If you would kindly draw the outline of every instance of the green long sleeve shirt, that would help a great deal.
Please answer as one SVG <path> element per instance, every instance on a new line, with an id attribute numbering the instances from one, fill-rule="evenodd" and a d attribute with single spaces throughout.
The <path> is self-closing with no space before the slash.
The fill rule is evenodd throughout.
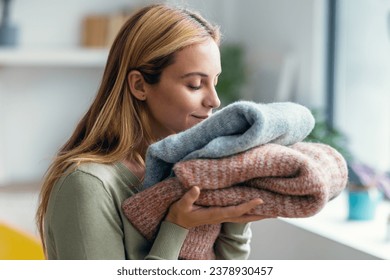
<path id="1" fill-rule="evenodd" d="M 187 235 L 188 230 L 172 223 L 163 221 L 154 242 L 149 242 L 134 228 L 121 211 L 121 204 L 125 199 L 138 192 L 137 188 L 141 184 L 128 168 L 119 162 L 112 165 L 99 164 L 93 163 L 83 164 L 73 171 L 65 175 L 57 181 L 50 196 L 47 212 L 45 218 L 45 239 L 47 250 L 47 258 L 52 259 L 127 259 L 131 260 L 142 259 L 177 259 L 183 243 Z M 246 259 L 249 254 L 249 243 L 251 236 L 249 224 L 225 223 L 215 245 L 216 254 L 218 259 Z"/>

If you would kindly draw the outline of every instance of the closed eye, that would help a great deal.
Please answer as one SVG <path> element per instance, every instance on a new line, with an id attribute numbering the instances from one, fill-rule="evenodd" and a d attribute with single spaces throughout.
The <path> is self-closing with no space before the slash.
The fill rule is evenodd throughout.
<path id="1" fill-rule="evenodd" d="M 197 90 L 201 89 L 201 86 L 198 86 L 188 85 L 189 88 L 193 90 Z"/>

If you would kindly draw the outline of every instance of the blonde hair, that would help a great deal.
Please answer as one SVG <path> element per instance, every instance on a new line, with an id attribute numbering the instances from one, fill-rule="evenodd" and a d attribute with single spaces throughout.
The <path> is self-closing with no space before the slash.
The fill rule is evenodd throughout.
<path id="1" fill-rule="evenodd" d="M 40 195 L 39 205 L 36 216 L 39 233 L 45 250 L 44 229 L 44 218 L 47 210 L 50 194 L 56 181 L 72 167 L 76 167 L 82 163 L 93 162 L 108 164 L 127 158 L 135 160 L 140 164 L 144 164 L 140 152 L 155 141 L 149 128 L 147 109 L 144 102 L 137 100 L 131 93 L 127 81 L 127 74 L 134 69 L 140 71 L 147 83 L 153 84 L 158 83 L 162 70 L 174 62 L 174 56 L 177 51 L 190 45 L 202 42 L 211 37 L 219 46 L 220 38 L 219 28 L 209 23 L 198 14 L 184 9 L 174 8 L 162 4 L 146 6 L 131 16 L 123 26 L 119 32 L 111 47 L 100 87 L 94 100 L 89 109 L 77 126 L 70 138 L 59 151 L 46 173 Z"/>

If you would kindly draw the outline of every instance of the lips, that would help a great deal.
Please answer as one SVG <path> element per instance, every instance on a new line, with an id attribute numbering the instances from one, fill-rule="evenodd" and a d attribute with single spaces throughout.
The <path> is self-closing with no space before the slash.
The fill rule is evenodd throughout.
<path id="1" fill-rule="evenodd" d="M 208 118 L 210 116 L 208 115 L 191 115 L 194 117 L 198 119 L 202 119 L 203 120 Z"/>

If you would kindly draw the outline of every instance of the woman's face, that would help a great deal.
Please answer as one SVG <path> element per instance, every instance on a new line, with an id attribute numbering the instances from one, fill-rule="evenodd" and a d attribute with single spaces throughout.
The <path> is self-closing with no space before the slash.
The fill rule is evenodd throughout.
<path id="1" fill-rule="evenodd" d="M 151 114 L 151 128 L 156 137 L 160 139 L 169 135 L 180 132 L 191 127 L 205 119 L 212 114 L 212 109 L 219 107 L 220 103 L 215 87 L 218 81 L 218 77 L 221 72 L 221 65 L 219 48 L 214 41 L 211 39 L 202 43 L 193 45 L 185 48 L 176 53 L 174 63 L 165 68 L 162 73 L 159 83 L 152 85 L 146 84 L 146 102 Z"/>

